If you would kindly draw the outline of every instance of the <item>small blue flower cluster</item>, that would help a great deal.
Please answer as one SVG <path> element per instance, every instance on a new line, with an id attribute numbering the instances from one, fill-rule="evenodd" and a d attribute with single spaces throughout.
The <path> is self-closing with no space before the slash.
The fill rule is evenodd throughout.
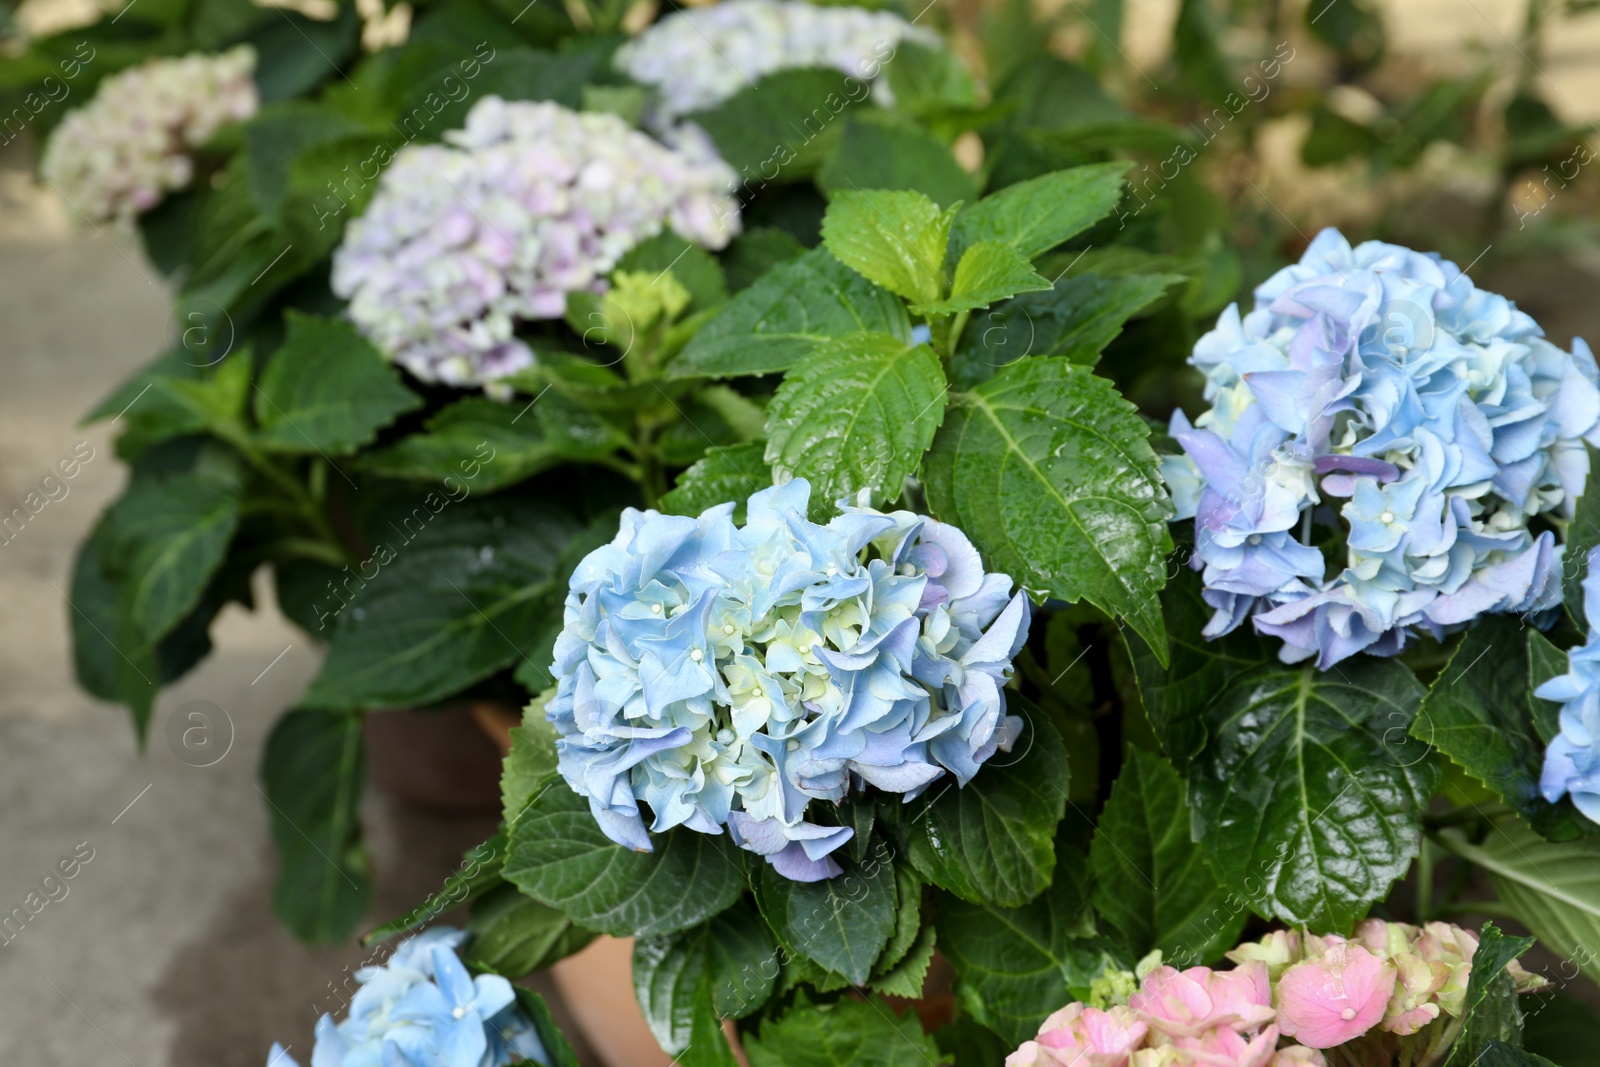
<path id="1" fill-rule="evenodd" d="M 1548 745 L 1540 789 L 1552 804 L 1569 793 L 1576 807 L 1589 819 L 1600 824 L 1600 547 L 1588 555 L 1586 576 L 1583 582 L 1585 612 L 1591 630 L 1585 643 L 1568 651 L 1569 671 L 1546 682 L 1534 692 L 1537 697 L 1562 703 L 1559 735 Z"/>
<path id="2" fill-rule="evenodd" d="M 1173 415 L 1172 432 L 1186 453 L 1162 464 L 1180 516 L 1196 520 L 1194 567 L 1204 570 L 1205 599 L 1216 611 L 1204 634 L 1219 637 L 1250 618 L 1258 631 L 1284 639 L 1281 657 L 1289 663 L 1314 656 L 1321 669 L 1359 652 L 1393 656 L 1421 631 L 1437 637 L 1487 612 L 1539 613 L 1559 603 L 1560 552 L 1548 519 L 1568 518 L 1589 472 L 1584 440 L 1600 444 L 1600 370 L 1581 339 L 1568 354 L 1545 340 L 1537 323 L 1501 296 L 1477 289 L 1453 263 L 1393 245 L 1370 241 L 1355 248 L 1331 228 L 1314 239 L 1300 263 L 1281 270 L 1256 290 L 1257 309 L 1242 318 L 1234 305 L 1196 345 L 1191 362 L 1205 372 L 1211 409 L 1190 424 L 1181 411 Z M 1348 526 L 1344 559 L 1327 564 L 1314 528 L 1337 528 L 1341 517 Z"/>
<path id="3" fill-rule="evenodd" d="M 617 539 L 587 556 L 573 574 L 553 670 L 560 681 L 547 713 L 558 731 L 559 770 L 574 790 L 587 798 L 602 830 L 618 843 L 646 852 L 652 848 L 639 805 L 648 804 L 653 832 L 680 826 L 715 835 L 726 824 L 735 842 L 765 858 L 787 878 L 813 882 L 841 872 L 831 853 L 851 838 L 851 828 L 805 821 L 811 800 L 841 802 L 854 787 L 871 787 L 912 798 L 947 771 L 964 786 L 996 748 L 1008 748 L 1023 724 L 1005 711 L 1004 685 L 1027 630 L 1030 605 L 1005 574 L 985 573 L 979 555 L 961 531 L 923 516 L 850 505 L 825 526 L 807 520 L 809 483 L 799 479 L 752 495 L 744 527 L 734 525 L 732 502 L 693 518 L 627 510 Z"/>
<path id="4" fill-rule="evenodd" d="M 529 1018 L 516 1006 L 513 986 L 498 975 L 471 976 L 453 951 L 467 935 L 447 927 L 436 927 L 399 944 L 386 965 L 361 968 L 355 976 L 362 985 L 351 1000 L 348 1019 L 338 1023 L 327 1013 L 316 1024 L 311 1067 L 496 1067 L 526 1060 L 549 1067 L 550 1059 Z M 267 1067 L 299 1067 L 280 1045 L 273 1044 Z"/>

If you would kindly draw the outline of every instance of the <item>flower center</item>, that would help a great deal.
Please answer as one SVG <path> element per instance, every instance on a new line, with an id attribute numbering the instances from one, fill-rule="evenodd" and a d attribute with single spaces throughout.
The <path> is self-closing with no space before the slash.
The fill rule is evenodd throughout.
<path id="1" fill-rule="evenodd" d="M 723 632 L 728 635 L 731 635 L 735 633 L 735 627 L 731 624 L 725 624 L 723 628 Z"/>
<path id="2" fill-rule="evenodd" d="M 760 687 L 754 687 L 751 692 L 752 697 L 756 698 L 760 698 L 762 695 L 762 691 Z"/>
<path id="3" fill-rule="evenodd" d="M 1380 522 L 1387 524 L 1394 523 L 1395 517 L 1391 511 L 1384 511 L 1379 517 Z"/>
<path id="4" fill-rule="evenodd" d="M 1356 1014 L 1355 1008 L 1347 1007 L 1341 1011 L 1341 1019 L 1348 1021 L 1354 1018 Z"/>
<path id="5" fill-rule="evenodd" d="M 458 1020 L 464 1018 L 466 1014 L 466 1007 L 458 1006 L 452 1010 L 452 1017 Z"/>
<path id="6" fill-rule="evenodd" d="M 704 654 L 700 649 L 696 648 L 690 651 L 690 658 L 696 662 L 700 662 L 704 659 Z"/>
<path id="7" fill-rule="evenodd" d="M 1247 540 L 1250 545 L 1258 545 L 1262 542 L 1262 538 L 1260 534 L 1251 534 Z"/>
<path id="8" fill-rule="evenodd" d="M 663 609 L 659 603 L 653 603 L 651 606 L 651 612 L 658 615 L 662 613 Z"/>

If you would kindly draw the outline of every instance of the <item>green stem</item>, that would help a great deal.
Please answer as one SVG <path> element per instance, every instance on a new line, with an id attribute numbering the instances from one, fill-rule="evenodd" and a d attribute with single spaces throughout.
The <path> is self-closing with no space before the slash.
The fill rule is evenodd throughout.
<path id="1" fill-rule="evenodd" d="M 266 550 L 271 554 L 291 558 L 307 559 L 325 563 L 335 567 L 342 567 L 350 563 L 350 559 L 337 548 L 322 541 L 308 538 L 286 538 L 268 545 Z"/>
<path id="2" fill-rule="evenodd" d="M 333 528 L 322 508 L 320 501 L 313 492 L 256 447 L 240 428 L 231 432 L 220 430 L 218 434 L 236 448 L 249 464 L 281 490 L 292 503 L 298 513 L 337 557 L 340 565 L 355 565 L 359 561 Z"/>
<path id="3" fill-rule="evenodd" d="M 1417 923 L 1425 923 L 1433 917 L 1433 877 L 1435 860 L 1433 855 L 1434 843 L 1424 835 L 1421 842 L 1417 863 L 1416 902 Z"/>

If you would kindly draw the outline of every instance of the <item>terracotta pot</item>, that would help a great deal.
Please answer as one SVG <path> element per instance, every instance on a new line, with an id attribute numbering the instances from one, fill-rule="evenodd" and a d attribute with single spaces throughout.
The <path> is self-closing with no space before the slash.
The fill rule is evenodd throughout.
<path id="1" fill-rule="evenodd" d="M 491 740 L 500 752 L 502 759 L 509 754 L 511 743 L 510 730 L 521 725 L 522 713 L 510 705 L 491 701 L 471 701 L 469 705 L 473 717 L 479 727 Z"/>
<path id="2" fill-rule="evenodd" d="M 581 952 L 557 962 L 551 971 L 567 1007 L 590 1046 L 608 1067 L 668 1067 L 673 1061 L 659 1047 L 644 1018 L 633 989 L 631 970 L 633 940 L 601 936 Z"/>
<path id="3" fill-rule="evenodd" d="M 501 810 L 500 782 L 502 753 L 482 729 L 470 706 L 464 703 L 429 712 L 406 710 L 377 711 L 366 714 L 363 723 L 369 775 L 375 785 L 410 805 L 430 811 L 461 814 L 493 814 Z"/>

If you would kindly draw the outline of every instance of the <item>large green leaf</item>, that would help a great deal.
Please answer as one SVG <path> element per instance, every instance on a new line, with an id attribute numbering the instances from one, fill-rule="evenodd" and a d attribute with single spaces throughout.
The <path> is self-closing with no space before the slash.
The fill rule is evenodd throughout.
<path id="1" fill-rule="evenodd" d="M 363 918 L 371 895 L 366 853 L 361 840 L 358 813 L 364 780 L 365 766 L 360 715 L 302 710 L 293 711 L 279 720 L 268 739 L 261 767 L 264 794 L 271 809 L 273 837 L 279 849 L 280 869 L 274 896 L 274 912 L 294 934 L 307 942 L 329 943 L 344 940 Z"/>
<path id="2" fill-rule="evenodd" d="M 839 260 L 869 280 L 914 303 L 930 304 L 942 298 L 947 282 L 943 269 L 953 210 L 943 210 L 928 197 L 914 191 L 870 190 L 837 192 L 824 217 L 822 228 L 824 245 Z"/>
<path id="3" fill-rule="evenodd" d="M 710 134 L 722 158 L 750 184 L 795 181 L 810 176 L 837 145 L 845 123 L 840 119 L 869 96 L 866 83 L 833 69 L 799 68 L 771 73 L 711 109 L 685 116 Z"/>
<path id="4" fill-rule="evenodd" d="M 1469 980 L 1461 1010 L 1462 1030 L 1445 1063 L 1446 1067 L 1474 1064 L 1490 1041 L 1504 1042 L 1516 1048 L 1522 1045 L 1523 1021 L 1515 981 L 1507 971 L 1507 966 L 1536 943 L 1533 937 L 1505 937 L 1493 923 L 1486 923 L 1480 934 L 1479 945 L 1472 958 Z"/>
<path id="5" fill-rule="evenodd" d="M 913 1010 L 898 1017 L 890 1006 L 878 997 L 870 996 L 863 1000 L 844 999 L 830 1004 L 812 1005 L 802 997 L 782 1017 L 763 1021 L 758 1035 L 747 1036 L 744 1043 L 752 1067 L 926 1067 L 939 1061 L 939 1050 L 921 1027 Z"/>
<path id="6" fill-rule="evenodd" d="M 1051 173 L 1010 186 L 965 208 L 956 219 L 953 237 L 957 247 L 965 248 L 981 241 L 992 240 L 1009 243 L 1031 259 L 1084 230 L 1113 210 L 1122 195 L 1123 177 L 1129 166 L 1125 161 L 1089 165 Z"/>
<path id="7" fill-rule="evenodd" d="M 585 948 L 598 935 L 575 924 L 562 912 L 530 898 L 511 885 L 503 883 L 474 901 L 467 927 L 472 936 L 463 959 L 472 968 L 491 971 L 514 980 L 550 965 Z"/>
<path id="8" fill-rule="evenodd" d="M 867 487 L 889 502 L 899 498 L 906 478 L 915 472 L 944 414 L 946 389 L 939 359 L 927 345 L 908 347 L 891 335 L 880 333 L 854 334 L 822 347 L 789 371 L 768 409 L 766 458 L 779 481 L 799 476 L 811 481 L 813 513 L 830 512 L 836 503 Z"/>
<path id="9" fill-rule="evenodd" d="M 994 307 L 969 321 L 951 365 L 957 387 L 970 388 L 992 377 L 998 369 L 1027 356 L 1042 357 L 1058 356 L 1089 367 L 1095 366 L 1104 347 L 1117 337 L 1126 322 L 1186 278 L 1175 274 L 1133 274 L 1114 276 L 1082 274 L 1059 277 L 1049 291 L 1026 293 Z"/>
<path id="10" fill-rule="evenodd" d="M 1258 913 L 1284 922 L 1332 932 L 1344 932 L 1405 873 L 1418 850 L 1418 820 L 1438 782 L 1437 762 L 1426 745 L 1407 735 L 1425 692 L 1409 670 L 1395 660 L 1364 658 L 1350 659 L 1323 673 L 1311 667 L 1266 666 L 1235 676 L 1204 710 L 1210 740 L 1188 769 L 1195 831 L 1222 883 L 1236 888 Z"/>
<path id="11" fill-rule="evenodd" d="M 969 901 L 1004 906 L 1020 905 L 1037 896 L 1049 883 L 1056 861 L 1054 838 L 1066 806 L 1069 764 L 1058 732 L 1046 715 L 1015 691 L 1007 691 L 1008 711 L 1022 716 L 1026 727 L 1009 752 L 996 752 L 963 788 L 950 781 L 931 788 L 928 802 L 915 804 L 917 814 L 909 816 L 906 830 L 909 860 L 929 881 Z"/>
<path id="12" fill-rule="evenodd" d="M 999 241 L 983 241 L 967 247 L 956 266 L 949 297 L 930 304 L 914 305 L 910 310 L 919 315 L 943 315 L 987 307 L 1021 293 L 1049 290 L 1052 284 L 1036 272 L 1027 258 L 1010 245 Z"/>
<path id="13" fill-rule="evenodd" d="M 1099 819 L 1089 855 L 1095 881 L 1093 899 L 1098 914 L 1122 935 L 1136 957 L 1160 948 L 1165 962 L 1180 967 L 1209 963 L 1235 944 L 1249 912 L 1230 902 L 1231 894 L 1219 885 L 1199 846 L 1190 839 L 1191 812 L 1184 796 L 1185 783 L 1166 761 L 1130 746 L 1128 758 Z"/>
<path id="14" fill-rule="evenodd" d="M 599 459 L 613 453 L 625 440 L 613 424 L 552 390 L 531 403 L 504 404 L 482 397 L 463 397 L 431 416 L 424 432 L 410 435 L 387 447 L 361 456 L 358 462 L 363 469 L 389 477 L 426 481 L 471 478 L 475 489 L 484 492 L 512 485 L 565 459 L 578 461 Z"/>
<path id="15" fill-rule="evenodd" d="M 1567 614 L 1579 629 L 1586 631 L 1589 625 L 1584 609 L 1582 584 L 1590 551 L 1600 544 L 1600 475 L 1588 480 L 1576 504 L 1574 514 L 1566 532 L 1566 546 L 1563 556 L 1563 599 Z M 1586 442 L 1589 472 L 1600 472 L 1600 448 Z"/>
<path id="16" fill-rule="evenodd" d="M 846 126 L 840 146 L 818 174 L 818 183 L 825 191 L 885 189 L 921 191 L 943 207 L 972 199 L 977 192 L 975 179 L 960 167 L 947 145 L 936 138 L 913 127 L 862 122 L 852 119 Z"/>
<path id="17" fill-rule="evenodd" d="M 1158 595 L 1166 577 L 1164 556 L 1171 544 L 1166 525 L 1172 510 L 1144 422 L 1110 382 L 1059 358 L 1014 363 L 972 392 L 956 394 L 925 463 L 925 482 L 934 515 L 965 530 L 992 569 L 1010 574 L 1036 596 L 1086 600 L 1126 622 L 1166 660 L 1166 642 Z"/>
<path id="18" fill-rule="evenodd" d="M 558 617 L 567 576 L 559 564 L 564 551 L 581 527 L 552 503 L 498 498 L 455 502 L 440 487 L 420 496 L 412 513 L 393 523 L 354 579 L 354 595 L 340 608 L 322 670 L 305 699 L 313 707 L 379 708 L 420 705 L 455 694 L 471 683 L 543 651 L 539 641 Z"/>
<path id="19" fill-rule="evenodd" d="M 1033 1036 L 1044 1017 L 1071 1001 L 1088 999 L 1090 983 L 1109 969 L 1124 969 L 1127 965 L 1106 942 L 1094 936 L 1093 914 L 1088 905 L 1084 855 L 1063 844 L 1051 888 L 1030 903 L 1012 909 L 972 903 L 941 893 L 937 923 L 940 948 L 956 972 L 958 999 L 979 1022 L 1005 1037 L 1012 1047 Z"/>
<path id="20" fill-rule="evenodd" d="M 241 506 L 237 487 L 199 473 L 176 473 L 164 475 L 135 477 L 124 496 L 113 506 L 107 559 L 120 581 L 118 639 L 132 639 L 140 649 L 152 647 L 197 605 L 210 580 L 220 566 L 238 524 Z"/>
<path id="21" fill-rule="evenodd" d="M 670 1053 L 680 1053 L 691 1041 L 695 997 L 702 986 L 710 984 L 714 1011 L 721 1018 L 744 1018 L 769 1000 L 779 968 L 777 948 L 763 921 L 752 907 L 743 902 L 713 917 L 709 922 L 675 934 L 641 939 L 635 944 L 632 969 L 635 993 L 646 1020 L 661 1047 Z"/>
<path id="22" fill-rule="evenodd" d="M 1160 596 L 1167 634 L 1167 667 L 1139 636 L 1124 630 L 1144 706 L 1158 741 L 1181 774 L 1187 770 L 1191 758 L 1199 752 L 1206 741 L 1205 708 L 1233 676 L 1274 660 L 1272 653 L 1248 625 L 1214 641 L 1200 636 L 1214 610 L 1203 601 L 1201 578 L 1183 563 L 1190 549 L 1186 544 L 1168 561 L 1170 579 Z"/>
<path id="23" fill-rule="evenodd" d="M 886 332 L 910 344 L 911 326 L 902 303 L 887 291 L 868 281 L 822 249 L 815 249 L 779 265 L 738 294 L 705 325 L 666 368 L 670 377 L 708 376 L 713 377 L 771 373 L 788 369 L 818 346 L 845 335 L 865 331 Z"/>
<path id="24" fill-rule="evenodd" d="M 1519 820 L 1501 822 L 1481 843 L 1472 843 L 1458 831 L 1447 831 L 1439 838 L 1448 848 L 1488 871 L 1497 895 L 1509 914 L 1527 927 L 1545 947 L 1573 961 L 1592 979 L 1600 982 L 1600 957 L 1592 947 L 1600 943 L 1600 840 L 1593 837 L 1561 842 L 1548 842 Z"/>
<path id="25" fill-rule="evenodd" d="M 348 454 L 375 440 L 378 431 L 405 413 L 421 406 L 422 400 L 403 385 L 395 368 L 349 323 L 291 312 L 287 313 L 287 337 L 265 369 L 255 395 L 255 411 L 259 427 L 257 442 L 277 451 Z"/>
<path id="26" fill-rule="evenodd" d="M 274 222 L 279 222 L 279 209 L 290 188 L 290 170 L 297 156 L 316 145 L 361 133 L 364 129 L 360 123 L 331 108 L 297 99 L 263 107 L 242 129 L 249 189 L 262 216 Z M 336 180 L 341 175 L 329 174 Z"/>
<path id="27" fill-rule="evenodd" d="M 1525 625 L 1515 616 L 1492 616 L 1478 621 L 1461 639 L 1444 670 L 1434 682 L 1410 731 L 1413 736 L 1443 752 L 1469 774 L 1494 790 L 1547 837 L 1558 839 L 1580 836 L 1593 826 L 1575 811 L 1569 798 L 1553 805 L 1542 797 L 1539 786 L 1546 744 L 1535 728 L 1535 703 L 1543 703 L 1533 696 Z"/>
<path id="28" fill-rule="evenodd" d="M 689 928 L 732 906 L 746 885 L 741 857 L 725 835 L 713 836 L 682 828 L 653 837 L 653 852 L 635 852 L 608 839 L 593 818 L 588 802 L 558 781 L 551 783 L 527 809 L 511 835 L 511 847 L 503 875 L 531 897 L 558 909 L 583 926 L 616 936 L 651 937 Z"/>
<path id="29" fill-rule="evenodd" d="M 757 902 L 769 925 L 786 946 L 857 986 L 865 982 L 893 932 L 897 893 L 892 858 L 884 847 L 877 849 L 863 864 L 846 863 L 842 874 L 818 882 L 799 882 L 786 878 L 768 864 L 763 864 L 755 880 Z"/>
<path id="30" fill-rule="evenodd" d="M 764 455 L 766 446 L 764 442 L 713 449 L 679 476 L 676 486 L 662 497 L 658 505 L 666 513 L 696 516 L 711 507 L 730 501 L 736 502 L 735 521 L 742 522 L 745 503 L 749 496 L 772 484 L 772 476 Z"/>

